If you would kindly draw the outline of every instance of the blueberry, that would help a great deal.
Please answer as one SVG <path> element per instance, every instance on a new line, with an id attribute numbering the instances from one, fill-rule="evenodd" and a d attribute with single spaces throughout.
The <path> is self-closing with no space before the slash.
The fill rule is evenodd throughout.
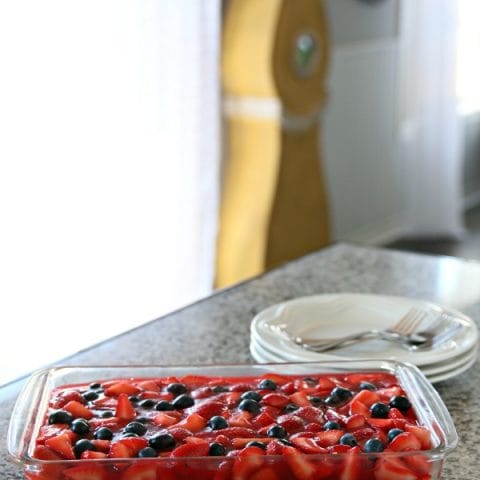
<path id="1" fill-rule="evenodd" d="M 133 421 L 129 423 L 124 427 L 124 433 L 132 433 L 136 434 L 140 436 L 144 435 L 146 433 L 147 429 L 144 424 L 138 421 Z"/>
<path id="2" fill-rule="evenodd" d="M 178 396 L 173 400 L 172 405 L 175 409 L 184 409 L 193 406 L 195 402 L 193 398 L 188 395 L 184 394 L 182 394 Z"/>
<path id="3" fill-rule="evenodd" d="M 94 437 L 95 439 L 104 440 L 111 440 L 113 437 L 113 433 L 109 428 L 105 427 L 101 427 L 94 431 Z"/>
<path id="4" fill-rule="evenodd" d="M 155 410 L 160 411 L 169 411 L 174 410 L 174 409 L 173 405 L 169 402 L 165 400 L 160 400 L 155 406 Z"/>
<path id="5" fill-rule="evenodd" d="M 330 396 L 336 403 L 337 404 L 343 403 L 349 400 L 353 397 L 353 395 L 351 391 L 345 388 L 337 386 L 331 391 Z"/>
<path id="6" fill-rule="evenodd" d="M 97 449 L 96 448 L 90 440 L 84 439 L 80 439 L 74 444 L 73 448 L 76 458 L 80 458 L 81 455 L 84 451 L 89 450 L 95 451 Z"/>
<path id="7" fill-rule="evenodd" d="M 251 441 L 246 444 L 246 447 L 252 447 L 252 446 L 260 448 L 266 450 L 267 446 L 262 442 L 258 441 Z"/>
<path id="8" fill-rule="evenodd" d="M 91 401 L 98 399 L 99 395 L 98 393 L 92 390 L 91 390 L 84 392 L 82 395 L 82 396 L 86 402 Z"/>
<path id="9" fill-rule="evenodd" d="M 365 390 L 374 391 L 376 390 L 376 386 L 369 382 L 364 381 L 360 383 L 359 388 L 361 390 Z"/>
<path id="10" fill-rule="evenodd" d="M 143 416 L 139 416 L 138 418 L 137 416 L 135 422 L 139 422 L 143 424 L 146 424 L 151 422 L 151 419 L 149 417 Z"/>
<path id="11" fill-rule="evenodd" d="M 226 450 L 224 446 L 222 444 L 215 442 L 214 442 L 209 445 L 209 455 L 212 456 L 223 456 L 226 454 Z"/>
<path id="12" fill-rule="evenodd" d="M 154 457 L 158 456 L 157 455 L 157 453 L 155 449 L 151 447 L 145 447 L 138 451 L 137 455 L 141 458 Z"/>
<path id="13" fill-rule="evenodd" d="M 220 416 L 214 416 L 208 421 L 207 425 L 213 430 L 218 430 L 226 428 L 230 427 L 227 421 L 224 417 Z"/>
<path id="14" fill-rule="evenodd" d="M 323 425 L 324 430 L 338 430 L 341 428 L 338 422 L 334 421 L 328 421 Z"/>
<path id="15" fill-rule="evenodd" d="M 56 410 L 49 415 L 48 423 L 51 424 L 70 424 L 73 420 L 73 416 L 68 412 L 64 410 Z"/>
<path id="16" fill-rule="evenodd" d="M 354 435 L 350 433 L 346 433 L 340 438 L 339 443 L 343 445 L 347 445 L 353 447 L 357 445 L 356 439 L 355 439 Z"/>
<path id="17" fill-rule="evenodd" d="M 103 389 L 101 388 L 103 388 L 101 384 L 99 383 L 93 383 L 89 385 L 89 388 L 93 390 Z"/>
<path id="18" fill-rule="evenodd" d="M 395 408 L 403 412 L 410 410 L 411 404 L 408 398 L 404 396 L 394 396 L 390 401 L 389 403 L 390 407 Z"/>
<path id="19" fill-rule="evenodd" d="M 267 434 L 268 437 L 280 438 L 284 438 L 287 436 L 287 432 L 284 428 L 279 425 L 274 425 L 268 429 Z"/>
<path id="20" fill-rule="evenodd" d="M 132 432 L 122 433 L 122 438 L 128 438 L 135 437 L 139 437 L 139 435 L 135 433 Z"/>
<path id="21" fill-rule="evenodd" d="M 311 377 L 304 377 L 303 380 L 305 382 L 310 386 L 313 386 L 318 384 L 318 379 Z"/>
<path id="22" fill-rule="evenodd" d="M 113 412 L 109 410 L 104 410 L 106 411 L 101 412 L 100 417 L 103 418 L 112 418 L 114 416 Z"/>
<path id="23" fill-rule="evenodd" d="M 217 385 L 212 388 L 213 393 L 217 394 L 220 393 L 227 392 L 228 390 L 229 389 L 223 386 Z"/>
<path id="24" fill-rule="evenodd" d="M 73 420 L 70 425 L 70 429 L 75 433 L 81 435 L 85 435 L 89 432 L 90 428 L 89 424 L 87 420 L 82 418 L 78 418 L 74 420 Z"/>
<path id="25" fill-rule="evenodd" d="M 283 438 L 279 438 L 277 441 L 285 445 L 289 446 L 293 446 L 293 444 L 288 440 Z"/>
<path id="26" fill-rule="evenodd" d="M 139 396 L 135 395 L 132 395 L 128 397 L 129 401 L 133 404 L 136 404 L 141 400 Z"/>
<path id="27" fill-rule="evenodd" d="M 285 406 L 285 412 L 290 413 L 299 409 L 299 406 L 293 403 L 290 403 Z"/>
<path id="28" fill-rule="evenodd" d="M 402 433 L 404 433 L 404 431 L 398 428 L 394 428 L 389 430 L 387 435 L 389 443 L 390 442 L 394 439 L 394 438 Z"/>
<path id="29" fill-rule="evenodd" d="M 149 439 L 149 446 L 157 450 L 166 450 L 175 447 L 175 439 L 171 434 L 167 433 L 161 433 L 153 436 Z"/>
<path id="30" fill-rule="evenodd" d="M 260 389 L 269 390 L 276 390 L 277 386 L 275 382 L 272 380 L 268 379 L 264 379 L 258 384 L 258 388 Z"/>
<path id="31" fill-rule="evenodd" d="M 246 391 L 248 392 L 244 392 L 241 396 L 241 399 L 250 399 L 254 400 L 258 402 L 262 399 L 262 397 L 258 392 L 254 391 Z"/>
<path id="32" fill-rule="evenodd" d="M 141 407 L 145 409 L 150 409 L 154 407 L 156 403 L 153 399 L 144 399 L 146 400 L 142 400 L 137 404 Z"/>
<path id="33" fill-rule="evenodd" d="M 370 408 L 370 412 L 373 418 L 387 418 L 390 408 L 389 406 L 383 403 L 379 402 L 373 404 Z"/>
<path id="34" fill-rule="evenodd" d="M 254 414 L 258 413 L 260 410 L 260 404 L 256 401 L 252 399 L 245 399 L 240 402 L 240 403 L 238 407 L 240 410 L 247 411 Z"/>
<path id="35" fill-rule="evenodd" d="M 366 441 L 364 447 L 364 451 L 368 453 L 378 453 L 383 451 L 385 447 L 384 448 L 384 444 L 380 440 L 376 438 L 373 438 Z"/>
<path id="36" fill-rule="evenodd" d="M 179 395 L 183 394 L 187 392 L 187 389 L 185 385 L 181 383 L 171 383 L 166 387 L 167 392 L 171 393 L 176 396 Z"/>
<path id="37" fill-rule="evenodd" d="M 310 403 L 314 406 L 319 406 L 323 404 L 324 403 L 322 398 L 317 396 L 313 396 L 309 397 L 309 399 Z"/>

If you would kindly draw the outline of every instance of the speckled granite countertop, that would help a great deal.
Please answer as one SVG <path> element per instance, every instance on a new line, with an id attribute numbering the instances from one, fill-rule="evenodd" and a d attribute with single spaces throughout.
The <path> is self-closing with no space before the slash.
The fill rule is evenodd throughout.
<path id="1" fill-rule="evenodd" d="M 275 303 L 299 296 L 323 293 L 354 292 L 398 295 L 428 300 L 459 309 L 472 317 L 480 326 L 480 263 L 448 257 L 429 256 L 342 244 L 337 244 L 287 264 L 250 281 L 237 285 L 122 335 L 74 355 L 61 363 L 79 365 L 146 364 L 254 363 L 249 351 L 249 324 L 254 314 Z M 446 462 L 443 478 L 453 480 L 480 478 L 480 458 L 478 454 L 478 444 L 480 437 L 480 369 L 477 361 L 469 372 L 435 385 L 453 417 L 460 439 L 459 446 Z M 23 478 L 21 469 L 9 462 L 6 447 L 7 428 L 12 408 L 23 382 L 19 381 L 0 389 L 0 477 L 6 480 Z"/>

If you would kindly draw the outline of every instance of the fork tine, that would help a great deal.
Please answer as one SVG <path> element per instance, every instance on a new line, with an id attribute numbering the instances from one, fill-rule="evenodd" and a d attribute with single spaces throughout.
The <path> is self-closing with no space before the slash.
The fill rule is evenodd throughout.
<path id="1" fill-rule="evenodd" d="M 390 330 L 399 333 L 403 335 L 410 335 L 414 331 L 424 318 L 427 313 L 413 308 L 406 313 Z"/>

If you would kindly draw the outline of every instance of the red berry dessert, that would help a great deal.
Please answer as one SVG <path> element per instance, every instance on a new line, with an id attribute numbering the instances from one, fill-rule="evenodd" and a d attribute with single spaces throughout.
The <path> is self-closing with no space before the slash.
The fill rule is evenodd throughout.
<path id="1" fill-rule="evenodd" d="M 393 375 L 383 372 L 299 376 L 268 374 L 257 377 L 228 378 L 199 376 L 119 379 L 55 388 L 46 415 L 35 442 L 34 459 L 58 461 L 44 464 L 39 472 L 26 472 L 29 478 L 37 480 L 310 480 L 318 479 L 365 480 L 426 480 L 432 478 L 430 459 L 420 451 L 431 449 L 431 433 L 419 424 L 410 400 Z"/>

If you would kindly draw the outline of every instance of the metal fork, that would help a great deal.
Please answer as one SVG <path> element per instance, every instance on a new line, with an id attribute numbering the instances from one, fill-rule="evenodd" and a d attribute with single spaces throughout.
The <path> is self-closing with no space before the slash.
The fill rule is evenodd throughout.
<path id="1" fill-rule="evenodd" d="M 410 310 L 393 326 L 383 330 L 372 330 L 359 332 L 355 334 L 350 335 L 334 339 L 327 339 L 319 340 L 307 339 L 300 336 L 294 336 L 292 339 L 295 343 L 305 348 L 319 353 L 345 346 L 345 345 L 368 339 L 380 338 L 384 340 L 400 343 L 404 343 L 408 340 L 409 336 L 413 334 L 417 328 L 427 315 L 425 311 L 419 310 L 414 308 Z M 427 340 L 417 336 L 417 345 Z"/>

